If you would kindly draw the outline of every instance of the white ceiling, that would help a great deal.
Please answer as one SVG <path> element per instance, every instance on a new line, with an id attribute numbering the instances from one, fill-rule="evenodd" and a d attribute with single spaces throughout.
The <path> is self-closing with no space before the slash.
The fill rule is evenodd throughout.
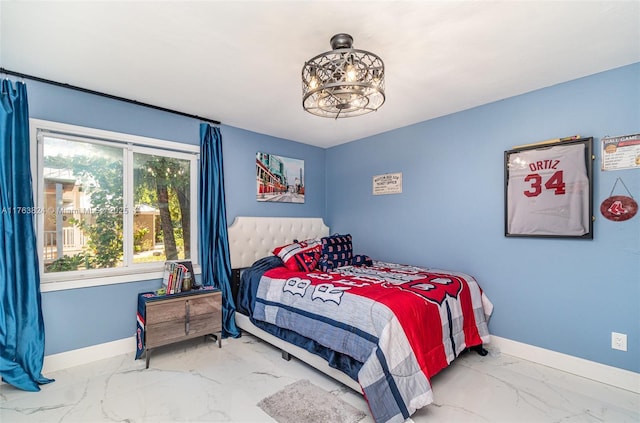
<path id="1" fill-rule="evenodd" d="M 211 1 L 43 2 L 4 0 L 0 2 L 0 67 L 15 71 L 213 119 L 232 126 L 321 147 L 329 147 L 617 67 L 640 61 L 640 1 L 336 1 Z M 301 69 L 305 60 L 330 49 L 330 36 L 342 32 L 352 34 L 355 48 L 371 51 L 384 59 L 386 70 L 386 102 L 378 112 L 359 117 L 334 120 L 309 115 L 301 107 Z"/>

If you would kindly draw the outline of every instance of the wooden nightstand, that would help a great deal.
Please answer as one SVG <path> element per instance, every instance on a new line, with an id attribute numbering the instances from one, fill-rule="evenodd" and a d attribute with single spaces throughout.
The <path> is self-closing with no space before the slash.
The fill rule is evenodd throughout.
<path id="1" fill-rule="evenodd" d="M 150 355 L 154 348 L 201 336 L 215 335 L 218 345 L 221 349 L 222 313 L 221 292 L 217 290 L 207 290 L 197 290 L 174 295 L 156 296 L 145 294 L 139 294 L 139 329 L 142 322 L 143 337 L 139 332 L 138 350 L 145 349 L 146 363 L 146 368 L 149 368 Z M 145 307 L 141 323 L 140 308 Z M 145 342 L 141 347 L 140 342 Z"/>

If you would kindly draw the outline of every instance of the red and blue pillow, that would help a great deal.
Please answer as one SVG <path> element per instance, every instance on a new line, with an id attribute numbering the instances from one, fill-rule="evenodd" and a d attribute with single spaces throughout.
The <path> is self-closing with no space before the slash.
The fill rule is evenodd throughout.
<path id="1" fill-rule="evenodd" d="M 293 271 L 302 271 L 307 272 L 312 271 L 317 267 L 321 254 L 321 244 L 319 240 L 314 239 L 304 241 L 296 242 L 275 248 L 272 253 L 279 257 L 284 263 L 287 268 Z"/>
<path id="2" fill-rule="evenodd" d="M 338 234 L 327 237 L 323 237 L 321 240 L 322 244 L 321 255 L 320 269 L 325 272 L 335 268 L 344 266 L 351 265 L 353 254 L 352 238 L 351 234 L 339 235 Z"/>

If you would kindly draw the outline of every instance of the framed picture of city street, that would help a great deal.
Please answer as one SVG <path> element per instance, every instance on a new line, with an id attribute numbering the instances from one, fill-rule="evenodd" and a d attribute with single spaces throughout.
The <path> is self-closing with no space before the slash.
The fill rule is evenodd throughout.
<path id="1" fill-rule="evenodd" d="M 277 202 L 304 203 L 305 197 L 304 170 L 304 160 L 285 157 L 261 152 L 256 152 L 256 165 L 257 201 L 266 202 Z"/>

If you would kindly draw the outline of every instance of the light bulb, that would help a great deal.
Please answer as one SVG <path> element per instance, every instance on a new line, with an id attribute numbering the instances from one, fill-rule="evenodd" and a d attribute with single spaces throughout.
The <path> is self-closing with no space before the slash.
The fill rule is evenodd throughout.
<path id="1" fill-rule="evenodd" d="M 355 82 L 356 80 L 357 74 L 356 69 L 352 64 L 348 64 L 345 69 L 346 79 L 347 82 Z"/>
<path id="2" fill-rule="evenodd" d="M 380 76 L 380 71 L 376 69 L 375 69 L 373 70 L 372 71 L 372 82 L 375 86 L 379 86 L 381 81 Z"/>
<path id="3" fill-rule="evenodd" d="M 316 89 L 318 86 L 318 80 L 316 76 L 314 75 L 313 75 L 310 80 L 309 83 L 309 88 L 312 90 Z"/>

